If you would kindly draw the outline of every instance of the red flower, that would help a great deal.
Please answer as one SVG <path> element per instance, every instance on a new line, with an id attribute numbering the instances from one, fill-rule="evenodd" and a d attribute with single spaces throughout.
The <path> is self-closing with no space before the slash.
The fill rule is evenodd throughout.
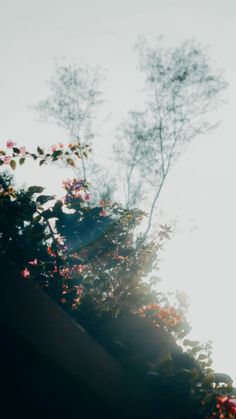
<path id="1" fill-rule="evenodd" d="M 47 251 L 50 256 L 56 257 L 56 255 L 52 250 L 51 246 L 48 246 Z"/>

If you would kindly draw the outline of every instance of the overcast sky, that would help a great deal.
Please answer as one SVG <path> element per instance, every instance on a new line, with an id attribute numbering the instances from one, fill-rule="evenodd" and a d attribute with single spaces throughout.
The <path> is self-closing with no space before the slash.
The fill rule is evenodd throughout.
<path id="1" fill-rule="evenodd" d="M 103 86 L 106 102 L 104 113 L 112 111 L 111 119 L 101 130 L 100 142 L 108 144 L 116 124 L 140 98 L 136 91 L 141 88 L 142 78 L 137 69 L 137 58 L 132 46 L 142 34 L 152 43 L 160 35 L 164 36 L 167 45 L 175 45 L 191 37 L 209 46 L 209 53 L 217 67 L 225 69 L 225 77 L 229 84 L 227 95 L 229 103 L 220 113 L 222 120 L 221 126 L 210 135 L 195 140 L 173 169 L 160 201 L 160 210 L 165 220 L 177 220 L 176 232 L 166 247 L 161 267 L 161 274 L 164 284 L 171 289 L 181 288 L 187 291 L 191 298 L 190 316 L 194 338 L 205 339 L 210 338 L 214 340 L 214 356 L 216 368 L 221 371 L 229 372 L 236 380 L 235 301 L 236 280 L 235 251 L 236 223 L 235 116 L 236 61 L 235 54 L 236 26 L 236 0 L 118 0 L 19 0 L 0 0 L 0 144 L 4 144 L 7 139 L 13 139 L 22 145 L 55 143 L 64 137 L 64 133 L 53 126 L 40 124 L 31 107 L 48 94 L 47 81 L 52 74 L 55 60 L 61 63 L 99 65 L 107 71 Z M 36 171 L 30 173 L 30 180 L 40 176 L 37 183 L 49 181 L 52 187 L 60 178 L 44 176 Z M 29 178 L 28 169 L 22 169 L 21 177 L 25 180 Z"/>

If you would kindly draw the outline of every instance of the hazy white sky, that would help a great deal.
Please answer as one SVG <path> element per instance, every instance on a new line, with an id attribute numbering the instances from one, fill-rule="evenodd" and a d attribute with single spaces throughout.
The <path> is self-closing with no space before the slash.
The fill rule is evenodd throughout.
<path id="1" fill-rule="evenodd" d="M 35 114 L 30 108 L 49 92 L 45 81 L 52 75 L 55 59 L 65 63 L 100 65 L 108 71 L 103 87 L 107 101 L 106 109 L 114 114 L 108 125 L 101 129 L 100 144 L 112 137 L 112 127 L 141 97 L 135 92 L 141 88 L 141 77 L 137 70 L 137 58 L 132 47 L 139 35 L 145 35 L 150 42 L 163 33 L 167 44 L 173 45 L 186 39 L 193 38 L 209 46 L 209 52 L 216 64 L 224 69 L 229 86 L 228 93 L 229 103 L 221 113 L 222 123 L 218 129 L 206 137 L 197 139 L 173 169 L 161 198 L 160 207 L 167 220 L 178 220 L 176 233 L 164 251 L 161 272 L 163 282 L 171 289 L 180 288 L 185 289 L 191 297 L 190 317 L 195 338 L 203 339 L 210 338 L 215 342 L 215 363 L 218 370 L 229 372 L 236 379 L 235 307 L 236 275 L 235 256 L 236 214 L 236 171 L 235 167 L 236 149 L 234 134 L 236 76 L 235 42 L 236 38 L 236 0 L 122 0 L 118 2 L 114 0 L 0 0 L 0 144 L 11 138 L 22 144 L 50 144 L 63 138 L 64 133 L 54 126 L 38 124 Z M 21 177 L 29 180 L 29 171 L 22 169 Z M 30 180 L 43 175 L 36 171 L 30 173 Z M 51 175 L 50 184 L 55 185 L 56 179 Z M 45 182 L 45 177 L 37 182 Z"/>

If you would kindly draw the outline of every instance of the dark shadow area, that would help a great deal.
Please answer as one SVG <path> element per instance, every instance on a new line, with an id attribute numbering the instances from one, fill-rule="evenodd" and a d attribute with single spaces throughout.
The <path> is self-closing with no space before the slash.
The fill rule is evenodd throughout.
<path id="1" fill-rule="evenodd" d="M 1 324 L 1 347 L 0 352 L 1 364 L 1 418 L 12 418 L 21 417 L 27 419 L 45 419 L 74 417 L 83 418 L 115 418 L 107 403 L 99 396 L 76 378 L 64 370 L 54 362 L 35 349 L 28 343 L 15 333 Z"/>

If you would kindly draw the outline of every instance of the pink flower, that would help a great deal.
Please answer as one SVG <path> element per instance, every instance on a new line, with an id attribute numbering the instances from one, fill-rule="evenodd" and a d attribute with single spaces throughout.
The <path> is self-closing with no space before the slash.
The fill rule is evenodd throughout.
<path id="1" fill-rule="evenodd" d="M 65 304 L 66 303 L 66 299 L 65 298 L 61 298 L 60 300 L 62 304 Z"/>
<path id="2" fill-rule="evenodd" d="M 33 260 L 28 262 L 30 265 L 37 265 L 38 264 L 38 260 L 36 259 Z"/>
<path id="3" fill-rule="evenodd" d="M 102 216 L 106 216 L 107 214 L 108 213 L 104 210 L 102 210 L 99 215 Z"/>
<path id="4" fill-rule="evenodd" d="M 86 201 L 89 201 L 91 197 L 92 196 L 88 193 L 86 193 L 84 197 L 85 202 Z"/>
<path id="5" fill-rule="evenodd" d="M 6 164 L 9 164 L 11 160 L 11 157 L 10 156 L 6 156 L 3 158 L 3 162 Z"/>
<path id="6" fill-rule="evenodd" d="M 12 148 L 17 144 L 11 140 L 8 140 L 6 144 L 6 147 L 11 149 Z"/>
<path id="7" fill-rule="evenodd" d="M 26 147 L 20 147 L 20 153 L 23 155 L 25 155 L 26 151 Z"/>
<path id="8" fill-rule="evenodd" d="M 61 149 L 62 148 L 64 147 L 63 143 L 58 143 L 58 145 Z"/>
<path id="9" fill-rule="evenodd" d="M 51 149 L 52 152 L 56 151 L 57 147 L 56 145 L 52 145 L 51 148 Z"/>
<path id="10" fill-rule="evenodd" d="M 61 271 L 59 272 L 61 276 L 68 278 L 70 274 L 70 269 L 67 267 L 65 267 L 59 270 Z M 67 293 L 66 291 L 65 293 Z"/>
<path id="11" fill-rule="evenodd" d="M 80 286 L 75 286 L 76 290 L 76 294 L 79 295 L 81 295 L 83 292 L 83 288 Z"/>
<path id="12" fill-rule="evenodd" d="M 26 267 L 25 269 L 21 271 L 21 274 L 25 279 L 29 277 L 30 275 L 30 273 L 28 269 Z"/>

